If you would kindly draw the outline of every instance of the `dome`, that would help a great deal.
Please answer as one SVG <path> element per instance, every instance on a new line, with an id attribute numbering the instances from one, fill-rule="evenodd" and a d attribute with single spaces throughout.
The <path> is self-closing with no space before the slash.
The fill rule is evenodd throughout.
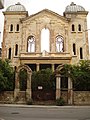
<path id="1" fill-rule="evenodd" d="M 66 13 L 69 12 L 84 12 L 85 10 L 82 6 L 74 4 L 74 2 L 70 2 L 72 3 L 66 7 L 65 11 Z"/>
<path id="2" fill-rule="evenodd" d="M 18 2 L 17 4 L 9 6 L 6 10 L 7 11 L 26 11 L 25 7 Z"/>

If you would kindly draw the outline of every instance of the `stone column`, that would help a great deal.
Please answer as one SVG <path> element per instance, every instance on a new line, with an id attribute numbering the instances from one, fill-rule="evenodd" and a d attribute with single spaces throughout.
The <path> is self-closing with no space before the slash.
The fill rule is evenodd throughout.
<path id="1" fill-rule="evenodd" d="M 56 77 L 56 99 L 60 98 L 61 96 L 61 78 L 60 74 L 57 74 Z"/>
<path id="2" fill-rule="evenodd" d="M 39 64 L 35 64 L 37 65 L 36 70 L 37 71 L 39 71 L 40 67 L 39 68 Z"/>
<path id="3" fill-rule="evenodd" d="M 54 64 L 52 64 L 52 70 L 54 73 Z"/>
<path id="4" fill-rule="evenodd" d="M 71 81 L 70 77 L 68 77 L 68 104 L 73 104 L 73 96 L 72 83 L 72 79 Z"/>
<path id="5" fill-rule="evenodd" d="M 30 95 L 32 94 L 31 91 L 31 73 L 27 73 L 28 75 L 27 79 L 27 83 L 26 96 L 27 100 L 31 99 L 32 96 Z"/>
<path id="6" fill-rule="evenodd" d="M 15 100 L 16 98 L 17 96 L 18 98 L 18 94 L 20 90 L 19 89 L 19 79 L 18 72 L 16 72 L 15 77 L 15 85 L 14 96 Z"/>

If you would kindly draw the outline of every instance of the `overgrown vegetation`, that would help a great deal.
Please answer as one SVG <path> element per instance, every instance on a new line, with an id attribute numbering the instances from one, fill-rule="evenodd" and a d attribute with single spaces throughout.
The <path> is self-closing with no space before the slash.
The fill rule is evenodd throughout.
<path id="1" fill-rule="evenodd" d="M 61 106 L 65 105 L 65 101 L 61 96 L 60 98 L 56 99 L 56 104 L 57 106 Z"/>
<path id="2" fill-rule="evenodd" d="M 71 78 L 73 82 L 73 86 L 74 90 L 86 91 L 84 90 L 90 91 L 90 61 L 88 60 L 83 60 L 81 61 L 76 65 L 65 64 L 63 67 L 63 68 L 60 72 L 59 69 L 58 68 L 58 73 L 59 71 L 61 75 L 65 76 L 66 77 L 70 77 Z"/>
<path id="3" fill-rule="evenodd" d="M 0 60 L 0 91 L 3 91 L 8 90 L 6 91 L 10 90 L 14 90 L 14 73 L 13 68 L 8 64 L 10 63 L 9 60 L 5 60 L 5 61 Z"/>
<path id="4" fill-rule="evenodd" d="M 27 71 L 23 69 L 22 68 L 19 72 L 19 77 L 20 89 L 21 91 L 25 91 L 27 88 Z"/>
<path id="5" fill-rule="evenodd" d="M 32 75 L 32 90 L 37 90 L 38 88 L 38 86 L 42 86 L 43 90 L 51 90 L 49 89 L 54 90 L 55 90 L 55 75 L 52 71 L 51 69 L 47 68 L 48 69 L 43 69 L 37 72 L 35 70 Z"/>
<path id="6" fill-rule="evenodd" d="M 73 82 L 73 86 L 74 90 L 78 90 L 83 91 L 81 90 L 85 91 L 84 90 L 90 91 L 90 61 L 88 60 L 83 60 L 81 61 L 76 65 L 65 64 L 63 67 L 63 69 L 59 68 L 58 69 L 58 73 L 59 73 L 65 77 L 69 77 L 71 78 Z M 54 90 L 56 89 L 55 76 L 56 73 L 53 73 L 49 68 L 47 69 L 43 69 L 37 72 L 35 70 L 32 74 L 32 90 L 37 90 L 39 85 L 43 87 L 43 90 Z M 10 63 L 9 60 L 5 60 L 5 61 L 0 60 L 0 91 L 10 90 L 14 90 L 15 79 L 14 76 L 15 76 L 13 68 L 11 67 L 9 63 Z M 26 84 L 27 80 L 26 82 L 27 76 L 27 72 L 25 70 L 21 70 L 19 75 L 21 87 L 20 89 L 23 90 L 21 89 L 26 89 L 26 86 L 27 82 Z"/>

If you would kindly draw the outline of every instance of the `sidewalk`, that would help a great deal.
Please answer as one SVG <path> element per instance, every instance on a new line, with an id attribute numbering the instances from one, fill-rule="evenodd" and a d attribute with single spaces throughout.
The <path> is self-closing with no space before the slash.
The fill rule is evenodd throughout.
<path id="1" fill-rule="evenodd" d="M 28 105 L 14 104 L 0 104 L 0 107 L 13 107 L 26 108 L 78 108 L 76 109 L 81 108 L 89 108 L 90 110 L 90 106 L 53 106 L 39 105 Z"/>

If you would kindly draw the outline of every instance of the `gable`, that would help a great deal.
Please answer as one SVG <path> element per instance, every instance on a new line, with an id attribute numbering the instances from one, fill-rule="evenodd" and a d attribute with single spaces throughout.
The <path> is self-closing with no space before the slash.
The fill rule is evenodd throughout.
<path id="1" fill-rule="evenodd" d="M 41 17 L 42 18 L 45 20 L 50 19 L 51 17 L 51 21 L 56 20 L 62 21 L 66 23 L 67 21 L 68 23 L 67 18 L 64 17 L 50 10 L 46 9 L 45 9 L 41 11 L 28 17 L 21 19 L 22 23 L 23 22 L 31 21 L 39 19 L 39 21 Z"/>

